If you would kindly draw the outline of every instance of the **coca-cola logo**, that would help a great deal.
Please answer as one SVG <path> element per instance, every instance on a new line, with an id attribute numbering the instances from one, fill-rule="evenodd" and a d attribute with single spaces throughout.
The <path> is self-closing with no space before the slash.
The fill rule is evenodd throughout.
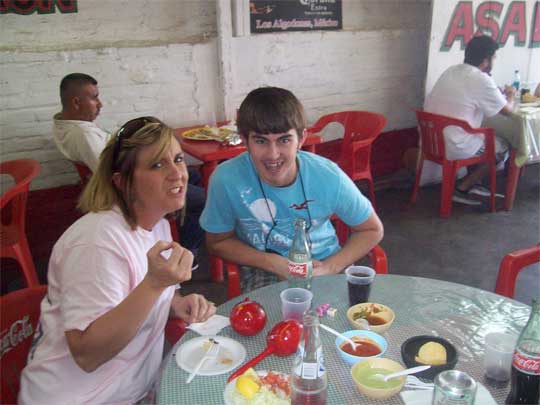
<path id="1" fill-rule="evenodd" d="M 516 350 L 513 357 L 513 365 L 518 369 L 527 374 L 540 375 L 540 357 L 535 357 L 537 358 L 527 356 L 522 354 Z"/>
<path id="2" fill-rule="evenodd" d="M 304 277 L 307 275 L 308 265 L 307 263 L 297 263 L 289 262 L 288 267 L 288 272 L 291 274 Z"/>
<path id="3" fill-rule="evenodd" d="M 1 353 L 0 357 L 15 347 L 19 344 L 25 339 L 32 336 L 34 332 L 34 330 L 29 320 L 29 315 L 27 315 L 22 318 L 12 323 L 9 329 L 2 330 L 0 334 L 1 349 Z"/>

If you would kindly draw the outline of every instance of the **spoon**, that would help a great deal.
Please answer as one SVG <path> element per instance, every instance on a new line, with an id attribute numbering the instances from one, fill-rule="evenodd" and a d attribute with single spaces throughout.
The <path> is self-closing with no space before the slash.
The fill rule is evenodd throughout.
<path id="1" fill-rule="evenodd" d="M 390 379 L 396 378 L 405 375 L 414 374 L 428 369 L 432 366 L 429 365 L 425 365 L 423 366 L 419 366 L 407 369 L 397 372 L 386 375 L 380 374 L 375 374 L 371 376 L 372 379 L 376 379 L 381 380 L 385 382 L 389 380 Z"/>
<path id="2" fill-rule="evenodd" d="M 352 345 L 353 350 L 355 350 L 357 343 L 355 342 L 351 339 L 346 336 L 327 326 L 321 323 L 318 325 L 323 329 L 337 336 L 342 338 L 348 342 Z"/>

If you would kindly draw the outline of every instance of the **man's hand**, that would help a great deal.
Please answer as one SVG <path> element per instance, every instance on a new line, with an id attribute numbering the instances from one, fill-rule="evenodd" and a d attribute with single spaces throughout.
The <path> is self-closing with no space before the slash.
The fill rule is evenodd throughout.
<path id="1" fill-rule="evenodd" d="M 148 271 L 145 277 L 152 287 L 157 288 L 165 288 L 191 279 L 191 269 L 193 261 L 193 257 L 192 253 L 175 242 L 169 242 L 159 241 L 147 252 L 148 266 Z M 168 250 L 172 251 L 168 260 L 161 253 Z"/>
<path id="2" fill-rule="evenodd" d="M 319 261 L 314 259 L 312 260 L 313 266 L 313 276 L 333 275 L 338 273 L 340 269 L 337 268 L 326 261 Z"/>
<path id="3" fill-rule="evenodd" d="M 183 297 L 176 294 L 173 300 L 172 305 L 173 314 L 178 317 L 189 323 L 202 322 L 206 321 L 210 317 L 216 313 L 216 309 L 213 303 L 205 299 L 204 296 L 197 294 L 191 294 Z"/>
<path id="4" fill-rule="evenodd" d="M 505 85 L 505 87 L 503 91 L 503 93 L 507 99 L 511 99 L 514 97 L 516 89 L 512 86 Z"/>

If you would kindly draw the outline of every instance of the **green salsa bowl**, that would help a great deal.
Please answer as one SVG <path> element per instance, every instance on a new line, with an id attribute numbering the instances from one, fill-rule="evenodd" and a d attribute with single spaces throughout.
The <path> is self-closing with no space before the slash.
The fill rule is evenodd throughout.
<path id="1" fill-rule="evenodd" d="M 370 358 L 357 363 L 351 368 L 351 376 L 358 390 L 367 397 L 374 399 L 386 399 L 400 392 L 406 381 L 406 376 L 397 377 L 385 382 L 380 378 L 374 377 L 375 373 L 385 375 L 400 371 L 405 369 L 401 364 L 386 358 Z"/>

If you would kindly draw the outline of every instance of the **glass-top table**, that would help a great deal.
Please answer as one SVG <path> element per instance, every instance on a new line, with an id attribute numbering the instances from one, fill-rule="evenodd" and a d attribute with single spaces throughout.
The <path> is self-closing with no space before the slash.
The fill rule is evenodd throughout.
<path id="1" fill-rule="evenodd" d="M 484 337 L 487 333 L 498 330 L 506 330 L 518 333 L 525 325 L 530 313 L 530 307 L 499 295 L 463 285 L 432 279 L 393 275 L 377 275 L 371 291 L 370 301 L 388 305 L 395 311 L 396 317 L 392 326 L 383 334 L 390 344 L 384 357 L 403 363 L 400 352 L 401 344 L 410 337 L 418 335 L 429 335 L 440 336 L 450 341 L 458 351 L 459 360 L 455 368 L 469 373 L 474 379 L 484 384 L 498 403 L 504 403 L 509 387 L 490 387 L 483 378 Z M 229 373 L 215 376 L 198 376 L 188 385 L 184 383 L 189 374 L 177 366 L 174 356 L 179 345 L 199 335 L 189 330 L 165 358 L 157 394 L 159 404 L 179 404 L 200 405 L 223 404 L 223 393 Z M 336 351 L 334 336 L 321 330 L 321 336 L 328 375 L 328 404 L 347 404 L 365 402 L 376 404 L 403 404 L 399 395 L 383 401 L 368 399 L 357 391 L 350 375 L 350 367 L 344 362 Z M 248 337 L 239 335 L 229 327 L 222 330 L 219 335 L 231 337 L 244 345 L 247 351 L 246 361 L 260 353 L 266 345 L 266 335 L 273 325 L 281 320 L 281 306 L 279 293 L 288 286 L 286 282 L 281 282 L 248 293 L 231 300 L 218 307 L 217 314 L 228 316 L 233 306 L 247 296 L 263 305 L 268 317 L 265 329 L 255 336 Z M 338 309 L 336 316 L 321 318 L 321 322 L 339 331 L 352 329 L 347 321 L 348 297 L 345 275 L 314 277 L 312 290 L 314 294 L 313 307 L 326 303 Z M 269 370 L 290 373 L 294 356 L 280 357 L 274 355 L 268 357 L 256 366 L 255 370 Z"/>

